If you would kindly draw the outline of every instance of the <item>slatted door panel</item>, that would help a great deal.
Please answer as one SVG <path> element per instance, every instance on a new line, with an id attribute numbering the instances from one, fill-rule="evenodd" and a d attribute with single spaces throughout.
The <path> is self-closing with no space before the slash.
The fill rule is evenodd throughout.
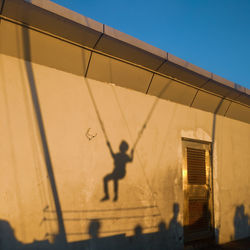
<path id="1" fill-rule="evenodd" d="M 206 173 L 205 154 L 205 150 L 200 149 L 190 148 L 188 146 L 187 151 L 187 163 L 188 179 L 188 183 L 191 184 L 195 184 L 202 185 L 206 184 Z"/>

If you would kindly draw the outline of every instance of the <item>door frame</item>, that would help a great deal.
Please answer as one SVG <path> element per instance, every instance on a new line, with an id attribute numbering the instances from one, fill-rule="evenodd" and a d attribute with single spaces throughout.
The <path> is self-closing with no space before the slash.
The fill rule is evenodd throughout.
<path id="1" fill-rule="evenodd" d="M 214 238 L 214 212 L 213 197 L 214 193 L 213 186 L 212 152 L 211 147 L 212 149 L 212 143 L 207 141 L 197 140 L 186 138 L 182 138 L 183 165 L 182 163 L 183 169 L 182 173 L 183 181 L 184 201 L 183 208 L 183 216 L 184 238 L 184 243 L 196 240 L 203 240 Z M 205 150 L 205 157 L 206 183 L 203 188 L 205 190 L 206 188 L 208 195 L 208 207 L 210 214 L 209 231 L 205 232 L 196 233 L 188 235 L 185 231 L 185 229 L 189 224 L 189 205 L 188 201 L 189 195 L 189 187 L 196 185 L 188 184 L 187 156 L 187 150 L 188 146 L 190 148 L 201 149 Z"/>

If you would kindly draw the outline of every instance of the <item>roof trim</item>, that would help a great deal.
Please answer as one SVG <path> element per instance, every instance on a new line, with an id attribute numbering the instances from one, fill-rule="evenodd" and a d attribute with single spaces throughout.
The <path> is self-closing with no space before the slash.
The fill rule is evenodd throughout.
<path id="1" fill-rule="evenodd" d="M 234 100 L 250 107 L 250 90 L 226 79 L 205 70 L 164 51 L 108 26 L 100 23 L 61 6 L 48 0 L 0 0 L 0 3 L 5 3 L 1 14 L 6 17 L 60 37 L 81 45 L 104 53 L 114 57 L 121 59 L 167 76 L 181 81 L 200 89 L 211 92 L 217 95 Z M 53 20 L 53 25 L 47 25 Z M 72 28 L 75 32 L 70 32 Z"/>

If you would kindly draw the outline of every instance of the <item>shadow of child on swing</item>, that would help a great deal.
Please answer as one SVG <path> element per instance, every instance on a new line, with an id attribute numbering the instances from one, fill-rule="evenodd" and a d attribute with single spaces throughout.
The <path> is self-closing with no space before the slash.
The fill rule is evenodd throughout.
<path id="1" fill-rule="evenodd" d="M 109 181 L 113 180 L 114 186 L 114 196 L 113 201 L 117 201 L 118 199 L 118 182 L 119 180 L 124 178 L 126 174 L 126 164 L 133 161 L 134 149 L 133 147 L 129 156 L 127 153 L 129 146 L 127 142 L 123 140 L 122 140 L 120 144 L 119 149 L 120 150 L 118 153 L 114 153 L 111 146 L 109 141 L 107 141 L 107 145 L 114 161 L 114 168 L 112 173 L 108 174 L 103 178 L 104 188 L 104 197 L 100 200 L 103 201 L 109 200 L 109 196 L 108 183 Z"/>

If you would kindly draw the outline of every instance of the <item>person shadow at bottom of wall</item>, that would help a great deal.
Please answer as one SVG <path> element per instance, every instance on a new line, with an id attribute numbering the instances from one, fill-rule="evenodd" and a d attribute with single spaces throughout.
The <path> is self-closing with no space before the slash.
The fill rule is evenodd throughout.
<path id="1" fill-rule="evenodd" d="M 23 249 L 23 244 L 16 239 L 14 231 L 8 222 L 4 220 L 0 220 L 0 249 L 3 250 L 16 250 Z"/>
<path id="2" fill-rule="evenodd" d="M 173 216 L 169 223 L 168 232 L 167 242 L 169 247 L 169 249 L 181 249 L 183 245 L 183 228 L 179 221 L 178 222 L 179 209 L 179 205 L 178 203 L 174 203 L 173 206 Z"/>
<path id="3" fill-rule="evenodd" d="M 244 205 L 240 205 L 235 208 L 234 222 L 234 238 L 235 240 L 247 237 L 249 236 L 250 230 L 248 222 L 249 220 L 249 216 L 245 213 L 245 209 Z"/>
<path id="4" fill-rule="evenodd" d="M 87 249 L 89 250 L 100 249 L 99 235 L 100 227 L 101 229 L 101 224 L 99 220 L 97 219 L 92 219 L 89 224 L 88 229 L 88 233 L 90 237 L 89 243 Z"/>

